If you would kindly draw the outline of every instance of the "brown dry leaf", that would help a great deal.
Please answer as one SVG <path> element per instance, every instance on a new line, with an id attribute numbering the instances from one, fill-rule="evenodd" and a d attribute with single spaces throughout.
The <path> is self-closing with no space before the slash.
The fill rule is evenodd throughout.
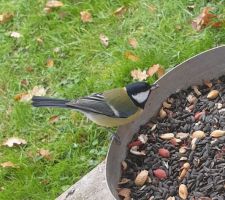
<path id="1" fill-rule="evenodd" d="M 26 70 L 25 68 L 26 72 L 29 72 L 30 73 L 34 71 L 35 70 L 31 67 L 33 66 L 28 66 L 27 68 L 26 66 Z"/>
<path id="2" fill-rule="evenodd" d="M 124 55 L 125 57 L 126 58 L 134 62 L 135 62 L 139 60 L 139 57 L 135 55 L 131 52 L 127 51 L 127 53 L 126 51 Z"/>
<path id="3" fill-rule="evenodd" d="M 217 16 L 209 12 L 214 9 L 210 7 L 205 7 L 202 11 L 202 12 L 197 18 L 192 21 L 192 26 L 195 30 L 199 31 L 205 27 L 211 24 L 212 23 L 212 19 L 217 17 Z"/>
<path id="4" fill-rule="evenodd" d="M 28 86 L 29 85 L 29 81 L 26 79 L 22 79 L 20 82 L 21 85 L 24 86 Z"/>
<path id="5" fill-rule="evenodd" d="M 62 7 L 64 4 L 60 1 L 55 0 L 51 0 L 47 2 L 45 6 L 48 8 L 55 8 Z"/>
<path id="6" fill-rule="evenodd" d="M 158 64 L 155 64 L 147 70 L 147 75 L 151 77 L 152 76 L 156 73 L 158 77 L 159 78 L 165 74 L 165 69 L 163 68 Z"/>
<path id="7" fill-rule="evenodd" d="M 90 12 L 86 11 L 81 11 L 80 13 L 81 21 L 85 23 L 90 22 L 92 22 L 92 16 Z"/>
<path id="8" fill-rule="evenodd" d="M 131 71 L 131 75 L 134 80 L 142 81 L 147 79 L 148 78 L 148 74 L 147 76 L 145 69 L 144 71 L 142 71 L 139 69 L 135 70 L 137 69 Z"/>
<path id="9" fill-rule="evenodd" d="M 131 47 L 136 48 L 137 48 L 138 43 L 136 39 L 135 38 L 131 38 L 128 40 L 128 44 L 129 43 Z"/>
<path id="10" fill-rule="evenodd" d="M 165 73 L 165 69 L 161 67 L 160 67 L 157 72 L 157 74 L 158 78 L 162 77 Z"/>
<path id="11" fill-rule="evenodd" d="M 50 150 L 40 149 L 38 152 L 39 155 L 48 160 L 51 160 L 51 155 L 49 151 Z"/>
<path id="12" fill-rule="evenodd" d="M 49 68 L 53 67 L 54 65 L 54 60 L 52 58 L 48 58 L 47 63 L 46 67 L 47 66 Z"/>
<path id="13" fill-rule="evenodd" d="M 118 16 L 119 17 L 123 15 L 124 15 L 127 10 L 128 9 L 124 6 L 123 6 L 119 8 L 114 11 L 114 15 Z"/>
<path id="14" fill-rule="evenodd" d="M 10 138 L 9 138 L 4 142 L 3 143 L 4 146 L 13 147 L 14 146 L 23 145 L 27 144 L 26 140 L 16 137 L 12 137 Z"/>
<path id="15" fill-rule="evenodd" d="M 4 168 L 8 168 L 15 167 L 15 164 L 10 161 L 6 161 L 8 162 L 0 163 L 0 165 Z"/>
<path id="16" fill-rule="evenodd" d="M 152 76 L 156 73 L 157 73 L 158 69 L 159 71 L 160 65 L 159 64 L 155 64 L 147 70 L 147 74 L 151 77 Z"/>
<path id="17" fill-rule="evenodd" d="M 26 102 L 27 102 L 31 100 L 33 96 L 43 96 L 45 95 L 47 90 L 41 86 L 36 86 L 30 91 L 18 94 L 13 98 L 17 101 Z"/>
<path id="18" fill-rule="evenodd" d="M 49 119 L 49 122 L 53 124 L 57 122 L 58 120 L 59 122 L 59 116 L 55 115 L 53 117 L 52 115 Z"/>
<path id="19" fill-rule="evenodd" d="M 16 38 L 20 38 L 21 36 L 21 34 L 17 32 L 11 32 L 10 35 L 11 37 Z"/>
<path id="20" fill-rule="evenodd" d="M 106 47 L 108 47 L 109 43 L 109 41 L 108 37 L 103 34 L 100 34 L 99 38 L 101 43 Z"/>
<path id="21" fill-rule="evenodd" d="M 13 18 L 13 14 L 11 13 L 4 13 L 0 14 L 0 24 L 3 24 L 9 21 Z"/>
<path id="22" fill-rule="evenodd" d="M 221 22 L 220 21 L 212 23 L 212 27 L 217 28 L 223 27 L 221 26 L 224 25 L 224 22 Z"/>
<path id="23" fill-rule="evenodd" d="M 123 197 L 127 199 L 130 198 L 131 192 L 131 190 L 127 188 L 121 188 L 123 189 L 119 189 L 118 194 L 118 195 Z"/>

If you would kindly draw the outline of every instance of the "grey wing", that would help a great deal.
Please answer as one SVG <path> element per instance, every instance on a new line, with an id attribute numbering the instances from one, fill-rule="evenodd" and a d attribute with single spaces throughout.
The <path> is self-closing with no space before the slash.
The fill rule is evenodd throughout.
<path id="1" fill-rule="evenodd" d="M 119 117 L 112 109 L 105 100 L 103 94 L 98 93 L 75 100 L 71 101 L 68 103 L 66 105 L 71 108 L 74 109 L 80 110 L 81 112 L 92 113 L 100 114 L 112 117 Z"/>

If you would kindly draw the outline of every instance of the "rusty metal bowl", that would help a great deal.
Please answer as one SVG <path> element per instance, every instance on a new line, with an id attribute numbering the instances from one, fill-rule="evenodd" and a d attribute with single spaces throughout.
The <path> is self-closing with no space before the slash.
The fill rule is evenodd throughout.
<path id="1" fill-rule="evenodd" d="M 127 125 L 118 128 L 117 133 L 121 139 L 121 145 L 119 145 L 114 142 L 112 142 L 108 153 L 106 167 L 106 176 L 108 187 L 115 199 L 119 199 L 116 189 L 118 184 L 121 173 L 121 162 L 126 158 L 127 145 L 131 140 L 134 134 L 139 130 L 140 126 L 148 122 L 152 117 L 156 115 L 160 108 L 163 101 L 169 96 L 173 93 L 180 89 L 184 89 L 192 85 L 201 84 L 203 80 L 207 80 L 215 78 L 225 74 L 225 46 L 220 46 L 204 52 L 198 55 L 191 58 L 180 64 L 170 71 L 157 81 L 160 87 L 157 90 L 153 91 L 149 98 L 145 107 L 143 115 L 135 121 Z"/>

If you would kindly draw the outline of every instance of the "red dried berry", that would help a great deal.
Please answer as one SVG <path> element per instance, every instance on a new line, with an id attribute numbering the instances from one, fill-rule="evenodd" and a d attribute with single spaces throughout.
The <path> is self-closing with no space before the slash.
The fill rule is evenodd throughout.
<path id="1" fill-rule="evenodd" d="M 162 179 L 166 179 L 167 177 L 167 175 L 165 171 L 161 169 L 157 169 L 153 171 L 154 174 L 157 178 Z"/>
<path id="2" fill-rule="evenodd" d="M 134 141 L 128 144 L 128 148 L 132 148 L 134 146 L 139 146 L 143 143 L 139 140 L 135 140 L 137 141 Z"/>
<path id="3" fill-rule="evenodd" d="M 158 152 L 161 157 L 168 158 L 170 157 L 170 152 L 166 149 L 164 148 L 160 148 L 158 151 Z"/>
<path id="4" fill-rule="evenodd" d="M 204 113 L 204 111 L 200 112 L 196 112 L 194 117 L 196 121 L 198 121 Z"/>

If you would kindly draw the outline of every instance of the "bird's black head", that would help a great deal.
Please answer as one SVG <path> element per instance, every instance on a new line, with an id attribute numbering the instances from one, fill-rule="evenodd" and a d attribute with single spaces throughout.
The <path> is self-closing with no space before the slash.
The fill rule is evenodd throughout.
<path id="1" fill-rule="evenodd" d="M 158 86 L 158 84 L 155 84 L 151 85 L 145 82 L 135 82 L 137 83 L 132 83 L 127 85 L 126 88 L 128 94 L 131 99 L 135 105 L 143 109 L 152 90 L 156 89 Z"/>

